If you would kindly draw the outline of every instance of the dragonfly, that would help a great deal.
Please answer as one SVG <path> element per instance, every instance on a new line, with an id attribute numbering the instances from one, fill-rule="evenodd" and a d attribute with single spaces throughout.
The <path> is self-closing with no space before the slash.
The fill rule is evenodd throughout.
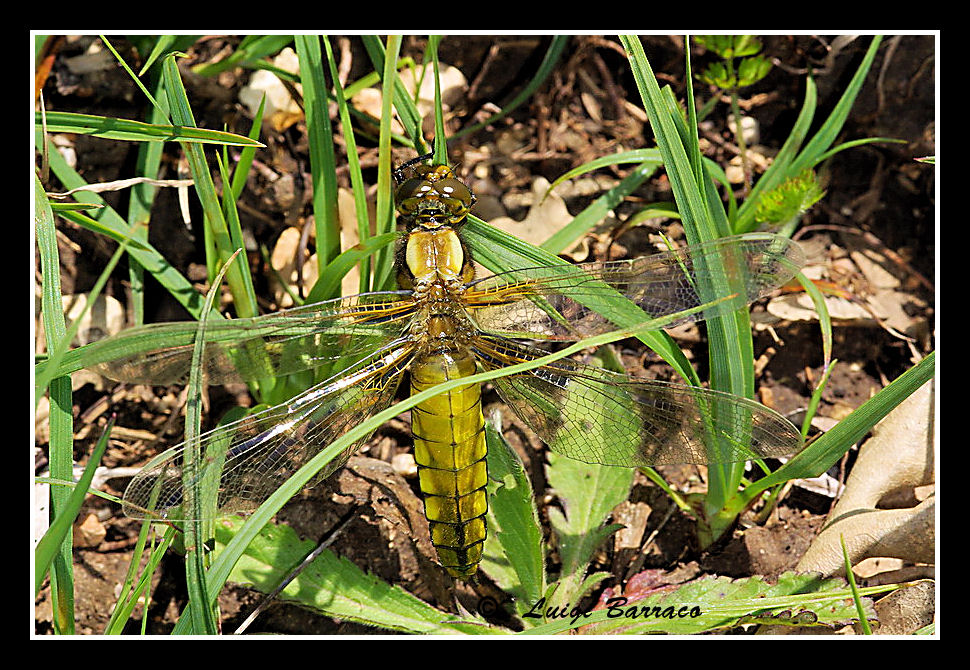
<path id="1" fill-rule="evenodd" d="M 202 460 L 188 460 L 184 443 L 158 455 L 135 476 L 125 491 L 122 508 L 129 517 L 169 521 L 201 520 L 254 510 L 293 474 L 335 440 L 393 402 L 403 379 L 408 378 L 412 396 L 446 381 L 458 381 L 445 391 L 417 403 L 411 412 L 415 460 L 431 536 L 440 563 L 454 578 L 467 580 L 477 573 L 486 536 L 488 474 L 481 384 L 459 382 L 480 371 L 496 371 L 547 356 L 543 343 L 569 342 L 618 330 L 597 300 L 620 297 L 642 310 L 644 323 L 659 319 L 665 327 L 711 318 L 754 302 L 788 282 L 806 261 L 797 243 L 774 234 L 744 234 L 633 259 L 514 269 L 479 279 L 461 232 L 476 196 L 449 165 L 434 162 L 431 154 L 413 159 L 395 170 L 395 205 L 402 236 L 396 256 L 398 290 L 368 292 L 250 318 L 209 320 L 204 331 L 203 374 L 208 385 L 244 382 L 309 370 L 326 371 L 321 381 L 289 400 L 203 434 L 197 444 Z M 780 414 L 752 400 L 706 388 L 635 378 L 565 357 L 490 380 L 503 400 L 552 451 L 584 462 L 629 467 L 685 463 L 724 463 L 789 455 L 802 445 L 798 430 Z M 97 343 L 101 362 L 89 367 L 116 381 L 162 385 L 187 383 L 197 331 L 183 324 L 154 324 L 134 328 Z M 185 487 L 201 480 L 217 483 L 211 505 L 187 505 Z M 363 436 L 317 473 L 313 484 L 335 473 L 368 438 Z M 146 335 L 165 336 L 165 346 L 146 352 L 127 353 L 126 344 Z"/>

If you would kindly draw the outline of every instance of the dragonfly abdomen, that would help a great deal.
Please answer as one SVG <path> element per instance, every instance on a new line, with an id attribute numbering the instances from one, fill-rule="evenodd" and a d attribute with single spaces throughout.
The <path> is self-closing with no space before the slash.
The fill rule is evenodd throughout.
<path id="1" fill-rule="evenodd" d="M 486 533 L 485 518 L 487 503 L 485 488 L 487 480 L 484 422 L 481 406 L 481 390 L 478 384 L 470 384 L 438 395 L 412 408 L 412 428 L 415 445 L 415 459 L 419 469 L 420 486 L 425 498 L 425 511 L 429 522 L 432 541 L 436 548 L 440 563 L 454 576 L 466 579 L 475 573 L 481 558 Z M 444 351 L 421 355 L 411 366 L 411 386 L 413 395 L 440 382 L 466 377 L 475 373 L 477 364 L 469 351 Z"/>

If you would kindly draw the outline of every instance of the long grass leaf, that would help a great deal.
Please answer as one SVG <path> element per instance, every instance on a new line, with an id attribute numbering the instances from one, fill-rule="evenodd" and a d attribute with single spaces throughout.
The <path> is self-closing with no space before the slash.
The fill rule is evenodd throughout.
<path id="1" fill-rule="evenodd" d="M 626 197 L 636 189 L 654 173 L 659 165 L 659 161 L 645 161 L 639 167 L 635 169 L 618 184 L 602 195 L 573 218 L 569 223 L 558 230 L 539 246 L 544 249 L 553 253 L 561 253 L 590 231 L 597 224 Z"/>
<path id="2" fill-rule="evenodd" d="M 182 143 L 194 179 L 195 189 L 203 208 L 207 229 L 211 230 L 220 265 L 225 263 L 235 250 L 242 247 L 233 244 L 228 228 L 202 148 L 192 143 Z M 196 127 L 195 120 L 179 73 L 175 55 L 167 55 L 163 62 L 163 76 L 173 122 L 181 126 Z M 242 317 L 255 316 L 258 312 L 251 279 L 238 263 L 230 269 L 227 280 L 233 297 L 237 314 Z"/>
<path id="3" fill-rule="evenodd" d="M 34 213 L 34 226 L 40 258 L 43 283 L 42 312 L 48 350 L 65 340 L 66 334 L 61 298 L 58 254 L 54 221 L 43 187 L 35 174 Z M 50 410 L 49 415 L 50 433 L 48 451 L 51 477 L 69 481 L 73 479 L 73 420 L 71 379 L 65 376 L 56 376 L 49 383 Z M 52 561 L 51 572 L 51 592 L 55 633 L 71 635 L 74 631 L 74 587 L 72 557 L 73 531 L 68 527 Z M 50 487 L 50 518 L 54 521 L 66 511 L 71 493 L 56 487 Z"/>
<path id="4" fill-rule="evenodd" d="M 132 229 L 132 237 L 139 242 L 148 242 L 148 228 L 157 188 L 148 182 L 134 185 L 129 202 L 127 219 Z M 161 142 L 147 142 L 139 144 L 135 170 L 137 176 L 154 179 L 159 176 L 164 146 Z M 144 324 L 144 296 L 145 290 L 144 267 L 133 258 L 129 259 L 129 277 L 131 285 L 131 309 L 135 326 Z M 158 124 L 167 120 L 167 108 L 160 76 L 157 69 L 152 72 L 150 79 L 156 100 L 161 99 L 162 109 L 154 105 L 149 107 L 147 115 L 147 123 Z M 161 44 L 160 38 L 156 45 Z"/>
<path id="5" fill-rule="evenodd" d="M 199 440 L 202 414 L 201 401 L 204 383 L 202 363 L 206 341 L 205 334 L 207 314 L 211 312 L 215 298 L 220 292 L 222 279 L 239 253 L 238 249 L 220 271 L 207 294 L 202 317 L 198 322 L 188 387 L 188 398 L 185 428 L 185 466 L 183 470 L 183 489 L 185 493 L 185 503 L 191 517 L 203 518 L 202 507 L 210 504 L 215 505 L 218 498 L 218 477 L 202 481 L 194 474 L 200 471 L 204 458 L 213 458 L 213 454 L 201 454 Z M 212 606 L 207 595 L 204 548 L 211 536 L 210 524 L 196 521 L 187 523 L 186 540 L 186 577 L 189 596 L 189 609 L 195 633 L 216 634 L 216 624 Z"/>
<path id="6" fill-rule="evenodd" d="M 237 66 L 244 65 L 249 61 L 254 61 L 273 54 L 277 53 L 293 41 L 293 35 L 281 34 L 274 34 L 270 35 L 247 35 L 237 47 L 227 58 L 215 63 L 203 63 L 193 67 L 193 72 L 201 76 L 212 77 L 219 73 Z"/>
<path id="7" fill-rule="evenodd" d="M 235 146 L 244 146 L 264 147 L 262 143 L 234 133 L 175 125 L 148 123 L 132 120 L 69 112 L 47 111 L 46 115 L 48 133 L 70 133 L 114 140 L 160 142 L 177 141 L 187 143 L 199 143 Z M 41 128 L 41 112 L 36 112 L 35 117 L 35 128 Z"/>
<path id="8" fill-rule="evenodd" d="M 340 226 L 337 210 L 336 160 L 334 152 L 333 134 L 329 116 L 327 88 L 324 78 L 324 64 L 318 35 L 298 35 L 295 39 L 296 50 L 299 58 L 308 136 L 311 172 L 313 187 L 313 208 L 316 233 L 317 264 L 320 271 L 340 254 Z"/>
<path id="9" fill-rule="evenodd" d="M 769 167 L 756 182 L 748 196 L 739 208 L 732 225 L 734 232 L 739 233 L 748 232 L 756 227 L 755 210 L 762 194 L 781 184 L 789 174 L 793 174 L 790 170 L 792 163 L 799 151 L 812 123 L 817 103 L 817 91 L 813 78 L 807 77 L 805 95 L 797 118 L 788 136 Z"/>
<path id="10" fill-rule="evenodd" d="M 376 67 L 380 64 L 382 72 L 382 101 L 379 140 L 378 171 L 378 191 L 376 209 L 376 231 L 379 236 L 394 229 L 394 212 L 391 155 L 391 129 L 392 108 L 397 109 L 398 114 L 411 116 L 408 112 L 410 100 L 400 83 L 395 67 L 401 42 L 400 36 L 390 35 L 387 41 L 387 55 L 379 47 L 379 41 L 375 40 L 377 47 L 371 46 L 368 50 Z M 386 250 L 381 250 L 376 254 L 374 262 L 374 288 L 381 290 L 389 286 L 392 280 L 393 254 Z M 413 141 L 417 143 L 420 136 L 420 122 L 416 125 L 406 122 L 405 127 L 411 134 Z"/>
<path id="11" fill-rule="evenodd" d="M 789 173 L 796 174 L 816 163 L 819 156 L 826 152 L 841 131 L 857 96 L 862 87 L 882 40 L 881 36 L 875 35 L 861 63 L 833 110 L 823 123 L 817 132 L 806 144 L 804 148 L 793 161 Z"/>
<path id="12" fill-rule="evenodd" d="M 351 116 L 351 112 L 344 89 L 340 84 L 336 61 L 328 37 L 322 37 L 339 116 L 341 120 L 342 135 L 345 141 L 349 175 L 353 194 L 359 242 L 366 245 L 371 237 L 370 225 L 367 208 L 366 189 L 363 178 Z M 337 295 L 337 284 L 328 274 L 332 265 L 321 269 L 318 282 L 330 281 L 333 285 L 315 292 L 315 298 L 320 300 Z M 371 274 L 370 255 L 360 258 L 360 277 L 359 292 L 363 293 L 371 290 Z"/>
<path id="13" fill-rule="evenodd" d="M 35 548 L 35 596 L 40 590 L 44 578 L 60 547 L 69 536 L 71 527 L 85 501 L 87 493 L 108 443 L 108 439 L 114 424 L 114 416 L 107 423 L 101 437 L 96 445 L 80 478 L 70 494 L 66 504 L 51 524 Z"/>

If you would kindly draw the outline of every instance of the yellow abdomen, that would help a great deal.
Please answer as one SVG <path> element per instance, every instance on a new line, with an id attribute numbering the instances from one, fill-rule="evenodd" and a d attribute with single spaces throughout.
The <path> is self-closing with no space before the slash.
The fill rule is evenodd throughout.
<path id="1" fill-rule="evenodd" d="M 419 469 L 420 488 L 424 494 L 425 510 L 430 525 L 431 537 L 441 563 L 454 577 L 468 578 L 477 571 L 486 535 L 485 517 L 487 506 L 485 487 L 487 480 L 484 423 L 481 405 L 481 390 L 479 384 L 468 384 L 425 401 L 412 409 L 412 428 L 415 445 L 415 459 Z M 414 394 L 441 382 L 468 377 L 476 372 L 475 360 L 469 351 L 424 353 L 411 366 L 411 387 Z"/>

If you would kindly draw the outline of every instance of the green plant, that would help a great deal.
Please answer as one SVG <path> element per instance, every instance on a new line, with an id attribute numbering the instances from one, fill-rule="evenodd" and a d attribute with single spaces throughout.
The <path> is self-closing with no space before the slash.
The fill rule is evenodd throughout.
<path id="1" fill-rule="evenodd" d="M 772 67 L 770 60 L 760 54 L 763 45 L 757 37 L 749 35 L 698 35 L 693 38 L 700 45 L 717 54 L 722 60 L 710 64 L 701 72 L 697 74 L 697 78 L 704 82 L 736 94 L 738 89 L 752 85 L 765 77 Z"/>
<path id="2" fill-rule="evenodd" d="M 722 60 L 710 63 L 705 69 L 697 74 L 698 80 L 728 92 L 734 122 L 734 132 L 742 163 L 745 191 L 750 187 L 750 176 L 747 153 L 747 144 L 743 128 L 743 120 L 738 103 L 740 89 L 753 85 L 765 77 L 771 69 L 772 63 L 766 57 L 760 54 L 763 45 L 757 37 L 749 35 L 699 35 L 694 38 L 698 44 L 718 55 Z M 708 104 L 713 104 L 719 96 L 713 95 Z M 699 113 L 699 118 L 704 118 L 707 107 Z"/>

